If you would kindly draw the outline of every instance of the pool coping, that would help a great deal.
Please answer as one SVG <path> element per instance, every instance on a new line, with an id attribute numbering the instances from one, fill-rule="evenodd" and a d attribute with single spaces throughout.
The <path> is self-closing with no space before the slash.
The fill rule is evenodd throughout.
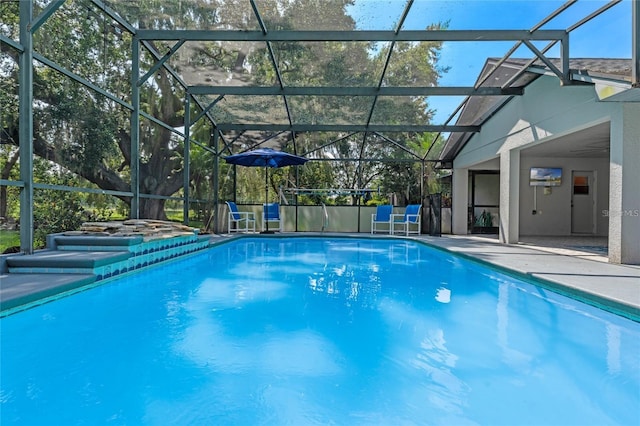
<path id="1" fill-rule="evenodd" d="M 0 318 L 80 292 L 99 286 L 113 279 L 156 265 L 203 251 L 210 247 L 211 236 L 191 235 L 178 235 L 146 241 L 142 238 L 120 237 L 106 237 L 110 244 L 104 245 L 105 237 L 83 236 L 84 241 L 71 238 L 67 241 L 74 243 L 80 241 L 85 243 L 81 248 L 65 244 L 53 244 L 54 248 L 38 250 L 29 256 L 20 253 L 0 255 Z M 62 250 L 57 246 L 72 247 L 72 250 Z M 103 249 L 119 246 L 118 250 Z M 58 234 L 49 235 L 52 241 Z"/>
<path id="2" fill-rule="evenodd" d="M 386 235 L 360 233 L 356 234 L 304 232 L 270 234 L 214 234 L 209 236 L 209 248 L 243 238 L 289 238 L 310 237 L 400 239 L 413 240 L 481 264 L 492 266 L 500 271 L 554 292 L 561 294 L 640 323 L 640 266 L 612 264 L 565 254 L 557 254 L 529 246 L 500 244 L 495 241 L 469 236 L 458 236 L 448 235 L 439 237 Z M 50 295 L 43 300 L 34 300 L 27 305 L 35 305 L 110 282 L 111 278 L 91 283 L 54 295 Z M 12 314 L 13 308 L 2 311 L 0 317 Z M 39 278 L 33 274 L 31 278 Z"/>
<path id="3" fill-rule="evenodd" d="M 630 319 L 636 322 L 640 322 L 640 270 L 636 271 L 629 269 L 632 273 L 625 275 L 608 275 L 604 273 L 593 273 L 593 269 L 601 267 L 603 263 L 592 260 L 577 259 L 573 256 L 557 257 L 565 255 L 556 255 L 534 249 L 534 252 L 510 253 L 510 257 L 500 256 L 498 260 L 491 261 L 474 254 L 457 249 L 446 248 L 427 241 L 427 244 L 472 261 L 495 268 L 508 275 L 518 278 L 535 285 L 582 302 Z M 543 258 L 548 267 L 564 267 L 563 272 L 532 271 L 528 268 L 513 264 L 513 259 L 516 255 L 525 256 L 529 259 L 529 263 L 535 263 L 536 258 Z M 604 284 L 595 282 L 595 280 L 606 280 L 610 280 Z M 583 264 L 581 260 L 592 263 L 588 265 Z M 611 285 L 624 287 L 611 289 Z"/>

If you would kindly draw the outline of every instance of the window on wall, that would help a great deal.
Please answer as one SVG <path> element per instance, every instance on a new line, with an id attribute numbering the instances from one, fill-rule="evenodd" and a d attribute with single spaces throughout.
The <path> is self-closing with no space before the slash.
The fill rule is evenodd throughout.
<path id="1" fill-rule="evenodd" d="M 573 176 L 573 194 L 585 195 L 589 195 L 589 176 Z"/>

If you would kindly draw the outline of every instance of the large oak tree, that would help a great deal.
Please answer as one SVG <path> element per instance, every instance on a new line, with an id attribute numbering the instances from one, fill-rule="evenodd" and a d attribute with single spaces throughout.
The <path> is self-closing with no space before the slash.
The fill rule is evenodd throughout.
<path id="1" fill-rule="evenodd" d="M 56 164 L 102 189 L 127 192 L 130 188 L 131 154 L 130 110 L 37 61 L 34 70 L 34 152 L 41 158 Z M 36 33 L 33 43 L 37 54 L 60 65 L 127 103 L 131 103 L 131 36 L 89 2 L 67 0 Z M 276 58 L 284 83 L 292 85 L 375 86 L 388 49 L 367 43 L 343 43 L 329 42 L 297 43 L 278 44 Z M 142 0 L 136 2 L 112 1 L 112 7 L 139 29 L 258 29 L 257 19 L 247 1 L 197 0 L 186 2 Z M 264 44 L 240 43 L 192 42 L 185 44 L 169 62 L 178 73 L 193 74 L 199 69 L 208 69 L 213 76 L 230 76 L 237 82 L 255 85 L 279 85 L 269 53 Z M 145 194 L 171 196 L 181 189 L 184 181 L 183 140 L 174 132 L 142 116 L 140 130 L 140 191 Z M 349 0 L 327 2 L 307 0 L 260 2 L 260 12 L 268 29 L 324 28 L 354 30 L 356 23 L 348 13 Z M 393 50 L 403 53 L 390 64 L 384 84 L 436 85 L 442 70 L 437 67 L 439 43 L 398 43 Z M 141 109 L 176 130 L 184 127 L 184 90 L 166 69 L 160 68 L 141 88 Z M 17 104 L 18 52 L 9 48 L 3 50 L 0 72 L 2 87 L 2 143 L 17 147 L 19 143 Z M 369 109 L 364 99 L 356 97 L 350 100 L 328 99 L 297 103 L 294 118 L 309 122 L 329 122 L 348 115 L 358 116 Z M 402 100 L 380 99 L 375 120 L 388 124 L 429 123 L 430 113 L 423 97 Z M 317 155 L 336 158 L 359 156 L 392 157 L 394 148 L 378 136 L 348 138 L 320 150 Z M 332 173 L 311 171 L 304 179 L 307 185 L 314 186 L 313 179 L 321 176 L 342 180 L 339 185 L 364 186 L 380 175 L 382 166 L 374 164 L 361 165 L 337 162 Z M 215 120 L 228 121 L 265 112 L 259 102 L 229 99 L 211 111 Z M 211 181 L 204 176 L 211 168 L 211 161 L 196 155 L 191 167 L 190 183 L 197 194 L 207 193 Z M 142 197 L 140 208 L 141 217 L 166 219 L 164 199 Z M 1 6 L 7 35 L 18 40 L 17 2 L 3 2 Z M 157 60 L 146 48 L 164 54 L 174 43 L 149 42 L 142 50 L 141 65 L 143 75 Z M 325 134 L 305 134 L 296 139 L 308 151 L 325 144 L 329 136 Z M 242 148 L 251 147 L 270 135 L 250 132 L 234 140 Z M 3 178 L 13 169 L 15 149 L 3 151 Z M 202 119 L 191 131 L 203 141 L 213 128 Z M 281 149 L 291 149 L 292 137 L 282 138 Z M 410 141 L 416 135 L 405 135 L 404 140 Z M 122 195 L 123 202 L 130 203 L 130 199 Z M 330 136 L 338 140 L 344 134 Z M 194 107 L 192 117 L 200 108 Z M 230 140 L 238 135 L 228 134 Z"/>

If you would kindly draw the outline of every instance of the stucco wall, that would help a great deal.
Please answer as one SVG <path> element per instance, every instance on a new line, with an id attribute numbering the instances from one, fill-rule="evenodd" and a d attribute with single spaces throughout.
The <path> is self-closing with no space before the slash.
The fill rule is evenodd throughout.
<path id="1" fill-rule="evenodd" d="M 546 195 L 539 189 L 537 210 L 542 210 L 542 215 L 533 215 L 533 190 L 528 184 L 528 173 L 531 166 L 561 166 L 565 171 L 566 179 L 570 179 L 572 170 L 595 171 L 597 181 L 597 193 L 595 215 L 596 235 L 609 235 L 609 260 L 615 263 L 640 264 L 640 227 L 638 223 L 640 200 L 637 184 L 640 174 L 638 159 L 640 132 L 639 103 L 600 102 L 592 85 L 561 86 L 555 77 L 543 76 L 526 87 L 524 95 L 513 99 L 483 124 L 481 132 L 474 135 L 454 160 L 453 191 L 460 191 L 463 197 L 453 194 L 453 233 L 465 233 L 467 190 L 466 176 L 469 171 L 488 161 L 500 158 L 500 242 L 516 243 L 521 235 L 571 235 L 571 188 L 569 181 Z M 552 141 L 562 143 L 562 137 L 606 123 L 610 126 L 610 157 L 606 159 L 557 158 L 552 155 L 537 159 L 527 156 L 528 148 Z"/>
<path id="2" fill-rule="evenodd" d="M 594 217 L 597 235 L 606 236 L 608 232 L 608 217 L 602 212 L 608 210 L 609 188 L 609 159 L 548 158 L 521 157 L 520 184 L 520 209 L 519 213 L 520 235 L 538 235 L 561 236 L 571 235 L 571 171 L 594 171 L 596 190 L 595 194 L 596 212 Z M 551 188 L 551 193 L 545 196 L 543 187 L 536 187 L 536 215 L 532 214 L 534 207 L 534 187 L 529 185 L 529 172 L 531 167 L 561 167 L 563 171 L 561 186 Z"/>
<path id="3" fill-rule="evenodd" d="M 615 112 L 616 104 L 599 102 L 592 86 L 561 86 L 555 77 L 542 76 L 527 87 L 524 96 L 514 98 L 483 125 L 482 131 L 473 137 L 454 161 L 454 167 L 474 169 L 489 161 L 493 161 L 510 151 L 531 147 L 609 120 Z M 609 160 L 570 158 L 536 158 L 521 156 L 519 168 L 519 200 L 517 220 L 520 235 L 571 235 L 571 189 L 570 182 L 571 170 L 595 170 L 597 179 L 596 234 L 608 235 L 608 219 L 600 213 L 608 208 Z M 533 205 L 533 188 L 529 186 L 529 169 L 533 166 L 563 167 L 564 181 L 562 186 L 553 188 L 551 194 L 544 196 L 542 187 L 537 189 L 537 210 L 543 214 L 532 215 Z"/>
<path id="4" fill-rule="evenodd" d="M 454 161 L 454 168 L 472 168 L 478 164 L 497 157 L 503 152 L 516 148 L 535 145 L 565 134 L 571 133 L 609 120 L 613 109 L 616 108 L 615 103 L 598 102 L 594 88 L 590 86 L 569 86 L 561 87 L 557 79 L 553 77 L 542 76 L 527 87 L 524 96 L 514 98 L 483 125 L 482 131 L 473 136 Z"/>

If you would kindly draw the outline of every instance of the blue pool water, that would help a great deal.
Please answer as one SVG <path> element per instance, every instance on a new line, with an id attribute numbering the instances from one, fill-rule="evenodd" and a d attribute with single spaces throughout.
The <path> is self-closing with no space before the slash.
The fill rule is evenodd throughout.
<path id="1" fill-rule="evenodd" d="M 358 424 L 499 425 L 638 425 L 640 421 L 640 324 L 514 279 L 488 268 L 414 242 L 395 239 L 248 238 L 223 244 L 189 258 L 169 263 L 1 319 L 0 425 L 249 425 Z"/>

